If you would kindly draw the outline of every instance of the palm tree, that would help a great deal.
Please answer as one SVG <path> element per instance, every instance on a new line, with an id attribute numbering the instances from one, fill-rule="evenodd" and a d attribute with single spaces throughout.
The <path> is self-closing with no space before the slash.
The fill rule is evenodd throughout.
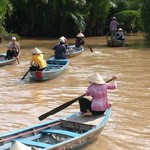
<path id="1" fill-rule="evenodd" d="M 120 23 L 120 27 L 121 27 L 128 32 L 134 31 L 138 31 L 136 30 L 141 29 L 141 22 L 140 11 L 141 13 L 140 8 L 140 4 L 142 3 L 138 3 L 142 0 L 111 0 L 111 4 L 112 6 L 111 11 L 110 11 L 112 15 L 109 17 L 116 16 L 118 20 Z"/>
<path id="2" fill-rule="evenodd" d="M 90 35 L 102 35 L 105 28 L 105 23 L 109 13 L 110 8 L 111 4 L 110 6 L 110 1 L 108 0 L 88 0 L 87 5 L 89 8 L 89 15 L 87 19 L 86 24 L 87 31 L 89 34 Z"/>

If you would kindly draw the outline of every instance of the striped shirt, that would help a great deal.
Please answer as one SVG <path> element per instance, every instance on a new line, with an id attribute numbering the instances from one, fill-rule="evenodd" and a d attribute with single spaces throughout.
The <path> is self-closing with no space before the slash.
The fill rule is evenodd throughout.
<path id="1" fill-rule="evenodd" d="M 114 82 L 110 84 L 111 83 L 101 84 L 103 85 L 97 84 L 91 84 L 88 88 L 85 94 L 87 96 L 91 96 L 92 98 L 91 110 L 96 111 L 104 111 L 109 108 L 110 108 L 110 105 L 107 98 L 107 89 L 115 89 L 117 87 L 117 83 L 115 80 Z"/>

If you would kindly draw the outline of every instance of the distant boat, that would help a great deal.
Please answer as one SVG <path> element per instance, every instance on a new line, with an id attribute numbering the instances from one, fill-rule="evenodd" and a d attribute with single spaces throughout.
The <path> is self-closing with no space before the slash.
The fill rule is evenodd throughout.
<path id="1" fill-rule="evenodd" d="M 30 73 L 33 79 L 38 81 L 42 81 L 49 80 L 55 78 L 63 72 L 64 72 L 67 67 L 69 64 L 69 60 L 67 59 L 56 59 L 53 57 L 52 57 L 48 59 L 47 62 L 47 67 L 42 71 L 30 71 Z"/>
<path id="2" fill-rule="evenodd" d="M 0 67 L 3 66 L 7 65 L 11 65 L 15 63 L 16 62 L 16 58 L 8 59 L 10 60 L 6 59 L 6 53 L 2 53 L 1 55 L 0 53 Z"/>
<path id="3" fill-rule="evenodd" d="M 107 46 L 112 47 L 120 47 L 124 45 L 124 41 L 122 40 L 113 39 L 111 40 L 107 40 Z"/>
<path id="4" fill-rule="evenodd" d="M 82 46 L 78 48 L 74 45 L 70 45 L 69 47 L 68 45 L 67 52 L 67 56 L 68 58 L 73 57 L 78 55 L 84 51 L 84 48 Z"/>
<path id="5" fill-rule="evenodd" d="M 124 45 L 125 40 L 112 39 L 108 39 L 108 36 L 106 36 L 107 40 L 107 46 L 110 47 L 120 47 Z"/>
<path id="6" fill-rule="evenodd" d="M 108 120 L 110 116 L 111 110 L 112 109 L 107 109 L 104 115 L 92 116 L 81 116 L 77 113 L 67 116 L 63 117 L 33 126 L 19 130 L 15 131 L 9 133 L 4 135 L 0 135 L 0 150 L 10 150 L 10 148 L 13 148 L 15 144 L 20 143 L 20 145 L 22 145 L 26 147 L 26 149 L 31 149 L 31 147 L 33 147 L 38 150 L 65 150 L 78 149 L 83 146 L 95 140 L 102 131 Z M 18 144 L 17 148 L 19 149 L 19 145 Z M 11 149 L 14 150 L 16 149 Z"/>

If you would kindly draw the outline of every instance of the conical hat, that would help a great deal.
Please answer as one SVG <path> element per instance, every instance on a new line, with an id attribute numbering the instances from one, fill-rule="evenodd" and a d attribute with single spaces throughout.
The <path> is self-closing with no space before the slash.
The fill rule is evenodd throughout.
<path id="1" fill-rule="evenodd" d="M 40 50 L 36 47 L 32 50 L 32 54 L 43 54 L 41 50 Z"/>
<path id="2" fill-rule="evenodd" d="M 95 73 L 87 77 L 87 80 L 93 83 L 100 84 L 105 84 L 105 82 L 102 78 L 98 72 Z"/>
<path id="3" fill-rule="evenodd" d="M 67 39 L 63 36 L 59 38 L 59 40 L 63 40 L 66 41 Z"/>
<path id="4" fill-rule="evenodd" d="M 11 150 L 32 150 L 32 148 L 25 145 L 18 141 L 16 141 L 12 146 L 10 149 Z"/>
<path id="5" fill-rule="evenodd" d="M 12 37 L 11 41 L 12 40 L 15 40 L 16 42 L 16 37 Z"/>
<path id="6" fill-rule="evenodd" d="M 117 20 L 117 18 L 115 17 L 113 17 L 112 20 Z"/>
<path id="7" fill-rule="evenodd" d="M 120 31 L 123 31 L 122 28 L 117 29 Z"/>
<path id="8" fill-rule="evenodd" d="M 77 34 L 77 37 L 84 37 L 84 36 L 81 32 Z"/>

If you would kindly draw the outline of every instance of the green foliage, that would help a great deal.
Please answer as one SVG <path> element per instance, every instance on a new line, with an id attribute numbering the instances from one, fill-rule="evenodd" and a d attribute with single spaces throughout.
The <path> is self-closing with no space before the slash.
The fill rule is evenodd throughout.
<path id="1" fill-rule="evenodd" d="M 143 0 L 143 4 L 141 8 L 141 17 L 144 29 L 146 34 L 146 38 L 150 39 L 150 1 L 148 0 Z"/>
<path id="2" fill-rule="evenodd" d="M 6 33 L 4 26 L 5 26 L 5 21 L 4 23 L 5 19 L 7 13 L 9 17 L 13 11 L 13 8 L 11 3 L 7 0 L 1 0 L 0 5 L 0 33 L 2 34 Z"/>
<path id="3" fill-rule="evenodd" d="M 20 36 L 18 34 L 12 33 L 7 33 L 3 35 L 3 39 L 6 40 L 11 40 L 12 37 L 16 37 L 17 40 L 20 40 Z"/>
<path id="4" fill-rule="evenodd" d="M 8 32 L 13 33 L 18 33 L 19 35 L 30 36 L 47 36 L 56 37 L 64 35 L 65 36 L 75 36 L 80 30 L 84 31 L 88 35 L 104 35 L 105 30 L 109 30 L 110 19 L 114 16 L 116 16 L 121 27 L 125 30 L 130 32 L 131 30 L 136 32 L 138 29 L 142 29 L 141 22 L 142 21 L 144 30 L 148 36 L 149 34 L 149 16 L 150 4 L 149 0 L 14 0 L 1 0 L 3 5 L 0 5 L 0 32 L 4 32 L 6 27 Z M 13 10 L 13 16 L 11 14 Z M 11 18 L 7 16 L 11 15 Z"/>
<path id="5" fill-rule="evenodd" d="M 134 32 L 139 31 L 137 30 L 141 28 L 140 13 L 140 11 L 134 10 L 126 10 L 124 11 L 123 11 L 116 13 L 116 16 L 120 22 L 121 24 L 122 22 L 122 28 L 125 28 L 123 29 L 129 32 L 132 31 L 136 31 Z"/>
<path id="6" fill-rule="evenodd" d="M 141 19 L 140 15 L 141 11 L 140 10 L 141 4 L 141 0 L 112 0 L 113 4 L 111 10 L 111 11 L 113 15 L 110 17 L 115 16 L 116 16 L 118 20 L 119 24 L 120 22 L 120 27 L 122 27 L 125 31 L 129 32 L 134 31 L 132 32 L 136 32 L 140 29 L 141 30 L 142 28 L 141 23 Z"/>

